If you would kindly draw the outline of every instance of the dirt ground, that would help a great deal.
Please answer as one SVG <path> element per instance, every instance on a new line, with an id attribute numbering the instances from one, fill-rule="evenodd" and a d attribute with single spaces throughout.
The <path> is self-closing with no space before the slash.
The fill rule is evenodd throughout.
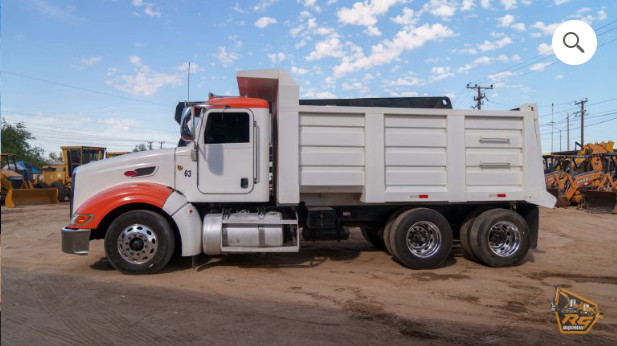
<path id="1" fill-rule="evenodd" d="M 304 242 L 300 254 L 246 255 L 210 258 L 202 257 L 194 270 L 188 258 L 175 258 L 162 273 L 145 276 L 125 276 L 114 270 L 104 258 L 103 240 L 91 242 L 89 256 L 64 255 L 60 249 L 60 228 L 69 220 L 68 204 L 57 206 L 39 206 L 2 210 L 2 344 L 75 344 L 104 345 L 126 343 L 138 345 L 191 344 L 283 344 L 306 345 L 337 344 L 539 344 L 611 344 L 617 340 L 617 215 L 593 215 L 573 209 L 542 209 L 539 248 L 530 252 L 523 264 L 512 268 L 488 268 L 455 255 L 439 269 L 415 271 L 403 267 L 385 253 L 374 249 L 355 231 L 347 242 Z M 549 309 L 556 285 L 560 285 L 599 304 L 604 316 L 587 335 L 561 335 Z"/>

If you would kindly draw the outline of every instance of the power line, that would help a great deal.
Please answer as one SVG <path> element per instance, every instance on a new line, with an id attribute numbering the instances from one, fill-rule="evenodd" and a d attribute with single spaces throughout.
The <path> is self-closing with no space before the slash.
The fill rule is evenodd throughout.
<path id="1" fill-rule="evenodd" d="M 47 119 L 55 119 L 65 121 L 72 121 L 89 123 L 106 126 L 115 126 L 111 124 L 94 121 L 82 119 L 68 118 L 54 116 L 50 116 L 38 114 L 7 110 L 3 110 L 2 113 L 10 113 L 18 115 L 26 115 L 30 116 L 43 117 Z M 175 131 L 171 131 L 148 128 L 126 125 L 121 126 L 133 129 L 153 131 L 158 132 L 173 133 L 175 134 L 179 132 Z"/>
<path id="2" fill-rule="evenodd" d="M 128 100 L 160 106 L 167 108 L 171 108 L 170 106 L 165 104 L 144 100 L 134 98 L 126 96 L 109 93 L 68 84 L 44 79 L 20 73 L 3 70 L 2 69 L 2 73 L 25 78 L 42 82 L 52 84 L 86 92 L 122 99 Z"/>

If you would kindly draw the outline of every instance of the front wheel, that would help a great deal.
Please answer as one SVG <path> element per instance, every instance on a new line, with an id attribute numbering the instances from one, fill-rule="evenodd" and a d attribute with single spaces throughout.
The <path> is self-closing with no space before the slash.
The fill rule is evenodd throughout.
<path id="1" fill-rule="evenodd" d="M 496 267 L 512 266 L 520 262 L 526 255 L 530 246 L 529 231 L 528 226 L 524 218 L 514 211 L 505 209 L 491 209 L 480 214 L 476 219 L 471 227 L 470 244 L 473 252 L 480 261 L 489 266 Z"/>
<path id="2" fill-rule="evenodd" d="M 154 273 L 162 269 L 170 260 L 174 252 L 175 242 L 173 231 L 167 220 L 159 214 L 148 210 L 134 210 L 121 215 L 112 222 L 105 236 L 105 249 L 108 260 L 114 268 L 126 274 L 145 274 Z"/>
<path id="3" fill-rule="evenodd" d="M 398 216 L 392 225 L 390 232 L 390 245 L 396 258 L 406 266 L 413 269 L 428 269 L 437 267 L 446 260 L 452 250 L 453 236 L 451 228 L 449 223 L 445 217 L 435 210 L 424 208 L 416 208 L 404 212 Z"/>

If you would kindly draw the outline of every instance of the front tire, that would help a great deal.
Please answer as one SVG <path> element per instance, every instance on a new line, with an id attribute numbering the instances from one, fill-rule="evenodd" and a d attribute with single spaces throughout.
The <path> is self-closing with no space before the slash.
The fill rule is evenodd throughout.
<path id="1" fill-rule="evenodd" d="M 161 215 L 149 210 L 134 210 L 121 215 L 112 222 L 105 236 L 105 249 L 108 260 L 114 268 L 125 274 L 147 274 L 154 273 L 162 269 L 170 260 L 174 252 L 175 242 L 173 231 L 168 221 Z"/>
<path id="2" fill-rule="evenodd" d="M 396 258 L 407 267 L 414 269 L 428 269 L 437 267 L 445 261 L 450 254 L 452 249 L 453 237 L 451 227 L 449 223 L 445 217 L 435 210 L 424 208 L 417 208 L 406 211 L 398 216 L 392 225 L 390 232 L 390 245 Z"/>
<path id="3" fill-rule="evenodd" d="M 480 214 L 476 219 L 471 227 L 470 242 L 473 252 L 481 262 L 489 266 L 496 267 L 503 267 L 515 265 L 521 261 L 526 255 L 530 246 L 529 233 L 529 228 L 524 218 L 514 211 L 505 209 L 491 209 Z"/>

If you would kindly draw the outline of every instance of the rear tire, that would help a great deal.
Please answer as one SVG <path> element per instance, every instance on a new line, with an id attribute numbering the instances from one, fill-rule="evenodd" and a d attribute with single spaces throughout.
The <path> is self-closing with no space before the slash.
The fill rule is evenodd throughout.
<path id="1" fill-rule="evenodd" d="M 65 200 L 66 196 L 66 189 L 64 185 L 60 182 L 53 182 L 50 187 L 52 188 L 56 188 L 58 191 L 58 196 L 57 194 L 58 201 L 62 202 Z"/>
<path id="2" fill-rule="evenodd" d="M 424 208 L 417 208 L 406 211 L 398 216 L 392 225 L 390 232 L 390 245 L 394 252 L 397 259 L 406 266 L 413 269 L 428 269 L 437 267 L 445 261 L 450 254 L 452 249 L 453 237 L 450 225 L 446 218 L 441 214 L 435 210 Z"/>
<path id="3" fill-rule="evenodd" d="M 167 220 L 161 215 L 149 210 L 133 210 L 125 213 L 116 218 L 109 227 L 105 236 L 105 250 L 108 260 L 114 268 L 125 274 L 147 274 L 154 273 L 160 270 L 170 261 L 175 249 L 175 239 L 173 231 Z"/>
<path id="4" fill-rule="evenodd" d="M 383 237 L 384 241 L 384 244 L 388 253 L 392 256 L 396 257 L 394 250 L 390 243 L 392 226 L 397 217 L 404 212 L 406 211 L 404 210 L 398 210 L 391 215 L 387 221 L 384 227 Z"/>
<path id="5" fill-rule="evenodd" d="M 461 247 L 463 251 L 463 257 L 471 261 L 479 262 L 478 258 L 474 253 L 470 243 L 471 233 L 471 227 L 478 216 L 482 213 L 488 209 L 486 208 L 480 208 L 473 210 L 468 214 L 463 222 L 460 227 L 459 231 Z"/>
<path id="6" fill-rule="evenodd" d="M 47 183 L 43 182 L 39 182 L 35 184 L 34 183 L 33 187 L 39 189 L 44 189 L 49 188 L 49 185 Z"/>
<path id="7" fill-rule="evenodd" d="M 379 229 L 378 229 L 371 227 L 365 225 L 361 227 L 361 231 L 364 238 L 376 248 L 380 249 L 382 250 L 386 248 L 385 245 L 384 240 L 379 234 Z"/>
<path id="8" fill-rule="evenodd" d="M 530 246 L 529 229 L 525 219 L 517 213 L 511 210 L 503 209 L 491 209 L 480 214 L 472 224 L 470 238 L 470 244 L 473 252 L 481 262 L 489 266 L 496 267 L 502 267 L 511 266 L 519 263 L 526 255 Z"/>

